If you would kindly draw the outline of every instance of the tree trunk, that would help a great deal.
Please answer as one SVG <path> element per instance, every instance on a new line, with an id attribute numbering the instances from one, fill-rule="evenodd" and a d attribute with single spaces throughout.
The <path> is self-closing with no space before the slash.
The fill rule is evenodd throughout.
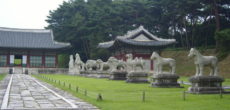
<path id="1" fill-rule="evenodd" d="M 216 27 L 216 31 L 217 33 L 220 29 L 220 19 L 218 9 L 216 0 L 213 0 L 213 8 L 215 17 Z"/>
<path id="2" fill-rule="evenodd" d="M 189 49 L 190 48 L 188 36 L 187 31 L 186 23 L 185 20 L 186 22 L 185 17 L 183 21 L 183 22 L 185 30 L 186 42 L 186 48 Z"/>
<path id="3" fill-rule="evenodd" d="M 217 5 L 217 1 L 215 0 L 213 0 L 213 8 L 215 17 L 216 27 L 216 31 L 217 33 L 220 29 L 220 19 Z M 219 42 L 220 41 L 216 40 L 216 52 L 218 52 L 219 46 Z"/>
<path id="4" fill-rule="evenodd" d="M 83 38 L 82 40 L 83 48 L 85 49 L 83 49 L 85 53 L 87 60 L 89 58 L 89 54 L 87 40 L 86 42 Z"/>

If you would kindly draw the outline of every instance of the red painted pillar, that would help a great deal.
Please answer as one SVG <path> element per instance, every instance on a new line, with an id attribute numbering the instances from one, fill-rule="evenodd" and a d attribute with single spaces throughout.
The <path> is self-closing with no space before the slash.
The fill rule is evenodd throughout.
<path id="1" fill-rule="evenodd" d="M 154 62 L 155 61 L 151 60 L 151 65 L 150 63 L 151 67 L 151 70 L 154 70 Z"/>

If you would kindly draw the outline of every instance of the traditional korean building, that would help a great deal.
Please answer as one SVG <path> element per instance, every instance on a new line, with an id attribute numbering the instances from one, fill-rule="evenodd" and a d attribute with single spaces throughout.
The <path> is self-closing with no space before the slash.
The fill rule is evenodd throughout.
<path id="1" fill-rule="evenodd" d="M 5 28 L 0 28 L 0 67 L 8 67 L 35 68 L 56 68 L 58 64 L 58 57 L 57 57 L 59 52 L 71 46 L 69 43 L 63 43 L 54 41 L 52 30 L 40 29 L 25 29 Z"/>
<path id="2" fill-rule="evenodd" d="M 152 34 L 142 26 L 134 30 L 130 31 L 129 31 L 123 36 L 118 36 L 114 39 L 116 40 L 100 43 L 99 43 L 98 47 L 107 49 L 112 52 L 112 56 L 116 57 L 117 59 L 126 60 L 126 54 L 132 54 L 134 58 L 135 57 L 142 57 L 146 63 L 146 68 L 144 69 L 153 70 L 153 64 L 154 62 L 150 60 L 150 57 L 153 51 L 158 51 L 158 52 L 167 47 L 169 47 L 176 43 L 176 40 L 174 39 L 166 39 L 160 38 Z"/>

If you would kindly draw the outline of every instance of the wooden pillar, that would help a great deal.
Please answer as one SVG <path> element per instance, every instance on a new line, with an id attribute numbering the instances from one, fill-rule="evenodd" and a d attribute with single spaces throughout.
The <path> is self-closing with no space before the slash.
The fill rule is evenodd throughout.
<path id="1" fill-rule="evenodd" d="M 58 54 L 56 52 L 55 59 L 55 66 L 57 69 L 58 65 Z"/>
<path id="2" fill-rule="evenodd" d="M 42 67 L 45 68 L 45 52 L 42 52 Z"/>
<path id="3" fill-rule="evenodd" d="M 10 51 L 7 51 L 7 61 L 6 66 L 10 66 Z"/>
<path id="4" fill-rule="evenodd" d="M 30 51 L 28 51 L 27 54 L 27 66 L 29 69 L 30 65 Z"/>

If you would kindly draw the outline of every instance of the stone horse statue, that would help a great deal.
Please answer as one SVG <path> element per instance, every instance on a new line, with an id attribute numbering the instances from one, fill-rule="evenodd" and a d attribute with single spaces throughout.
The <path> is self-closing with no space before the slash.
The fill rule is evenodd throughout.
<path id="1" fill-rule="evenodd" d="M 153 52 L 150 58 L 152 61 L 153 59 L 155 63 L 154 63 L 156 66 L 155 70 L 156 74 L 162 74 L 162 67 L 165 65 L 169 65 L 171 68 L 171 72 L 169 73 L 174 74 L 175 74 L 176 62 L 174 59 L 170 58 L 164 58 L 160 57 L 160 56 L 157 52 Z"/>
<path id="2" fill-rule="evenodd" d="M 126 62 L 122 61 L 123 60 L 118 60 L 114 57 L 110 57 L 107 62 L 110 66 L 110 71 L 124 70 L 126 70 L 127 67 Z"/>
<path id="3" fill-rule="evenodd" d="M 210 75 L 213 76 L 218 76 L 218 69 L 217 64 L 218 66 L 218 61 L 217 57 L 213 56 L 204 56 L 197 50 L 195 48 L 191 48 L 189 53 L 188 56 L 189 57 L 194 57 L 195 62 L 194 60 L 194 62 L 196 66 L 196 76 L 203 76 L 203 67 L 206 66 L 210 66 L 211 68 L 211 70 Z"/>
<path id="4" fill-rule="evenodd" d="M 83 71 L 85 70 L 85 65 L 83 61 L 81 59 L 79 54 L 77 53 L 76 52 L 75 59 L 75 67 L 80 70 Z"/>
<path id="5" fill-rule="evenodd" d="M 100 59 L 98 59 L 97 62 L 99 66 L 99 70 L 102 71 L 110 71 L 111 69 L 111 68 L 110 65 L 111 67 L 110 62 L 106 61 L 108 62 L 104 62 Z"/>
<path id="6" fill-rule="evenodd" d="M 136 71 L 138 66 L 139 68 L 140 66 L 141 70 L 144 70 L 144 64 L 145 64 L 143 60 L 141 59 L 143 58 L 137 58 L 137 56 L 134 60 L 133 57 L 133 55 L 132 54 L 128 54 L 126 55 L 127 59 L 127 64 L 132 68 L 130 69 Z"/>
<path id="7" fill-rule="evenodd" d="M 86 69 L 92 71 L 94 70 L 95 72 L 99 67 L 99 65 L 97 60 L 87 60 L 86 64 L 85 65 Z"/>

